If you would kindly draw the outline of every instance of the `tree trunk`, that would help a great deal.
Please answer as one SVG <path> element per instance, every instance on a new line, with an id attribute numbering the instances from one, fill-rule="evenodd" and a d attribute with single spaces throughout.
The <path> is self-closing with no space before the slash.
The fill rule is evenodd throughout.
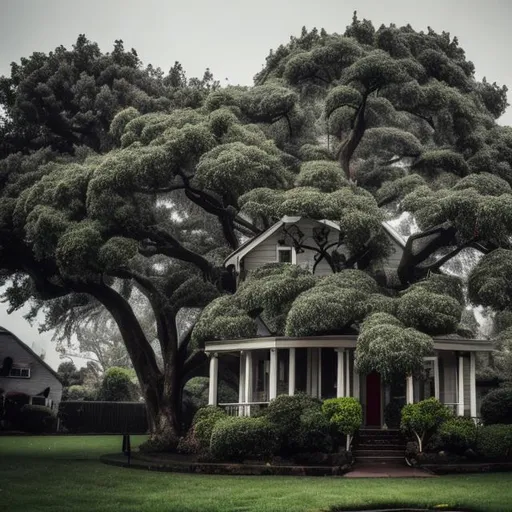
<path id="1" fill-rule="evenodd" d="M 77 291 L 89 293 L 102 303 L 112 315 L 118 326 L 139 381 L 146 405 L 150 430 L 150 440 L 140 448 L 149 450 L 164 451 L 176 449 L 180 431 L 179 416 L 181 408 L 181 399 L 179 381 L 179 371 L 176 339 L 168 332 L 171 337 L 168 341 L 168 350 L 163 351 L 165 363 L 163 373 L 158 367 L 153 350 L 148 341 L 129 303 L 119 294 L 115 290 L 104 284 L 88 283 L 78 286 Z"/>

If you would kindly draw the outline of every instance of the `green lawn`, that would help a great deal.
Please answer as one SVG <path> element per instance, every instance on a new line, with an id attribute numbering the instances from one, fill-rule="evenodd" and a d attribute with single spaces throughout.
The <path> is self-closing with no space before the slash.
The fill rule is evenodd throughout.
<path id="1" fill-rule="evenodd" d="M 427 506 L 444 505 L 482 511 L 512 511 L 512 473 L 441 477 L 426 479 L 370 479 L 212 476 L 156 473 L 105 466 L 97 461 L 99 454 L 120 451 L 122 436 L 71 436 L 66 437 L 0 437 L 0 509 L 8 511 L 53 511 L 159 512 L 164 511 L 242 511 L 246 512 L 267 511 L 311 511 L 328 510 L 332 507 L 344 508 L 385 505 L 406 505 Z M 136 437 L 131 439 L 133 447 L 141 442 L 144 437 Z"/>

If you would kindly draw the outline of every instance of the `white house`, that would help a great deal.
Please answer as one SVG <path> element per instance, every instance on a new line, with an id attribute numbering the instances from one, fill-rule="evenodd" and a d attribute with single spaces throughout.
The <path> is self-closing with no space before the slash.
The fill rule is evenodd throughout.
<path id="1" fill-rule="evenodd" d="M 31 349 L 12 333 L 0 326 L 0 390 L 3 390 L 3 395 L 7 397 L 9 393 L 23 393 L 29 396 L 29 403 L 57 408 L 62 396 L 63 387 L 58 374 Z M 48 387 L 50 391 L 44 393 Z"/>
<path id="2" fill-rule="evenodd" d="M 450 406 L 461 416 L 477 416 L 475 353 L 492 351 L 492 345 L 486 340 L 464 339 L 457 337 L 434 338 L 435 353 L 425 359 L 425 378 L 420 380 L 409 377 L 402 382 L 385 384 L 378 373 L 359 375 L 355 368 L 354 361 L 357 335 L 314 336 L 301 338 L 273 337 L 264 324 L 260 321 L 258 336 L 251 339 L 224 340 L 207 342 L 205 348 L 210 358 L 210 381 L 209 404 L 217 405 L 218 358 L 237 358 L 239 367 L 239 399 L 237 404 L 220 404 L 239 414 L 250 414 L 251 408 L 263 406 L 280 394 L 293 394 L 300 391 L 319 398 L 351 396 L 358 398 L 363 406 L 365 426 L 381 426 L 384 422 L 384 408 L 392 400 L 404 403 L 411 403 L 433 396 Z M 280 221 L 233 252 L 225 261 L 225 266 L 233 268 L 241 280 L 248 272 L 270 262 L 287 262 L 308 267 L 317 275 L 328 275 L 332 270 L 325 260 L 315 261 L 316 251 L 305 249 L 299 253 L 292 244 L 287 243 L 295 230 L 310 247 L 320 236 L 325 243 L 343 253 L 343 246 L 338 246 L 339 228 L 335 223 L 295 217 L 283 217 Z M 383 272 L 395 274 L 404 253 L 405 242 L 391 226 L 383 222 L 383 227 L 389 236 L 392 247 L 391 255 L 382 263 Z"/>

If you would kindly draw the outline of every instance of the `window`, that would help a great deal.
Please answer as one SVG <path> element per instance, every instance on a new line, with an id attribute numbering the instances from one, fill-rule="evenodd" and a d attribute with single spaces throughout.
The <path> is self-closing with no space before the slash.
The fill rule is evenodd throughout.
<path id="1" fill-rule="evenodd" d="M 282 263 L 287 263 L 296 264 L 296 252 L 294 248 L 289 246 L 277 246 L 277 262 Z"/>
<path id="2" fill-rule="evenodd" d="M 25 368 L 13 366 L 10 371 L 9 376 L 9 377 L 14 378 L 30 378 L 30 368 Z"/>

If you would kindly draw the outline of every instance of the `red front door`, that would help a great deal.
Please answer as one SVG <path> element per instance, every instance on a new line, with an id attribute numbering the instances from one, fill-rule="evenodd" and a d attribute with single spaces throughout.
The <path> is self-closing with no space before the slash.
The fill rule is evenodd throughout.
<path id="1" fill-rule="evenodd" d="M 372 372 L 366 376 L 366 426 L 381 426 L 381 379 L 380 374 L 376 372 Z"/>

